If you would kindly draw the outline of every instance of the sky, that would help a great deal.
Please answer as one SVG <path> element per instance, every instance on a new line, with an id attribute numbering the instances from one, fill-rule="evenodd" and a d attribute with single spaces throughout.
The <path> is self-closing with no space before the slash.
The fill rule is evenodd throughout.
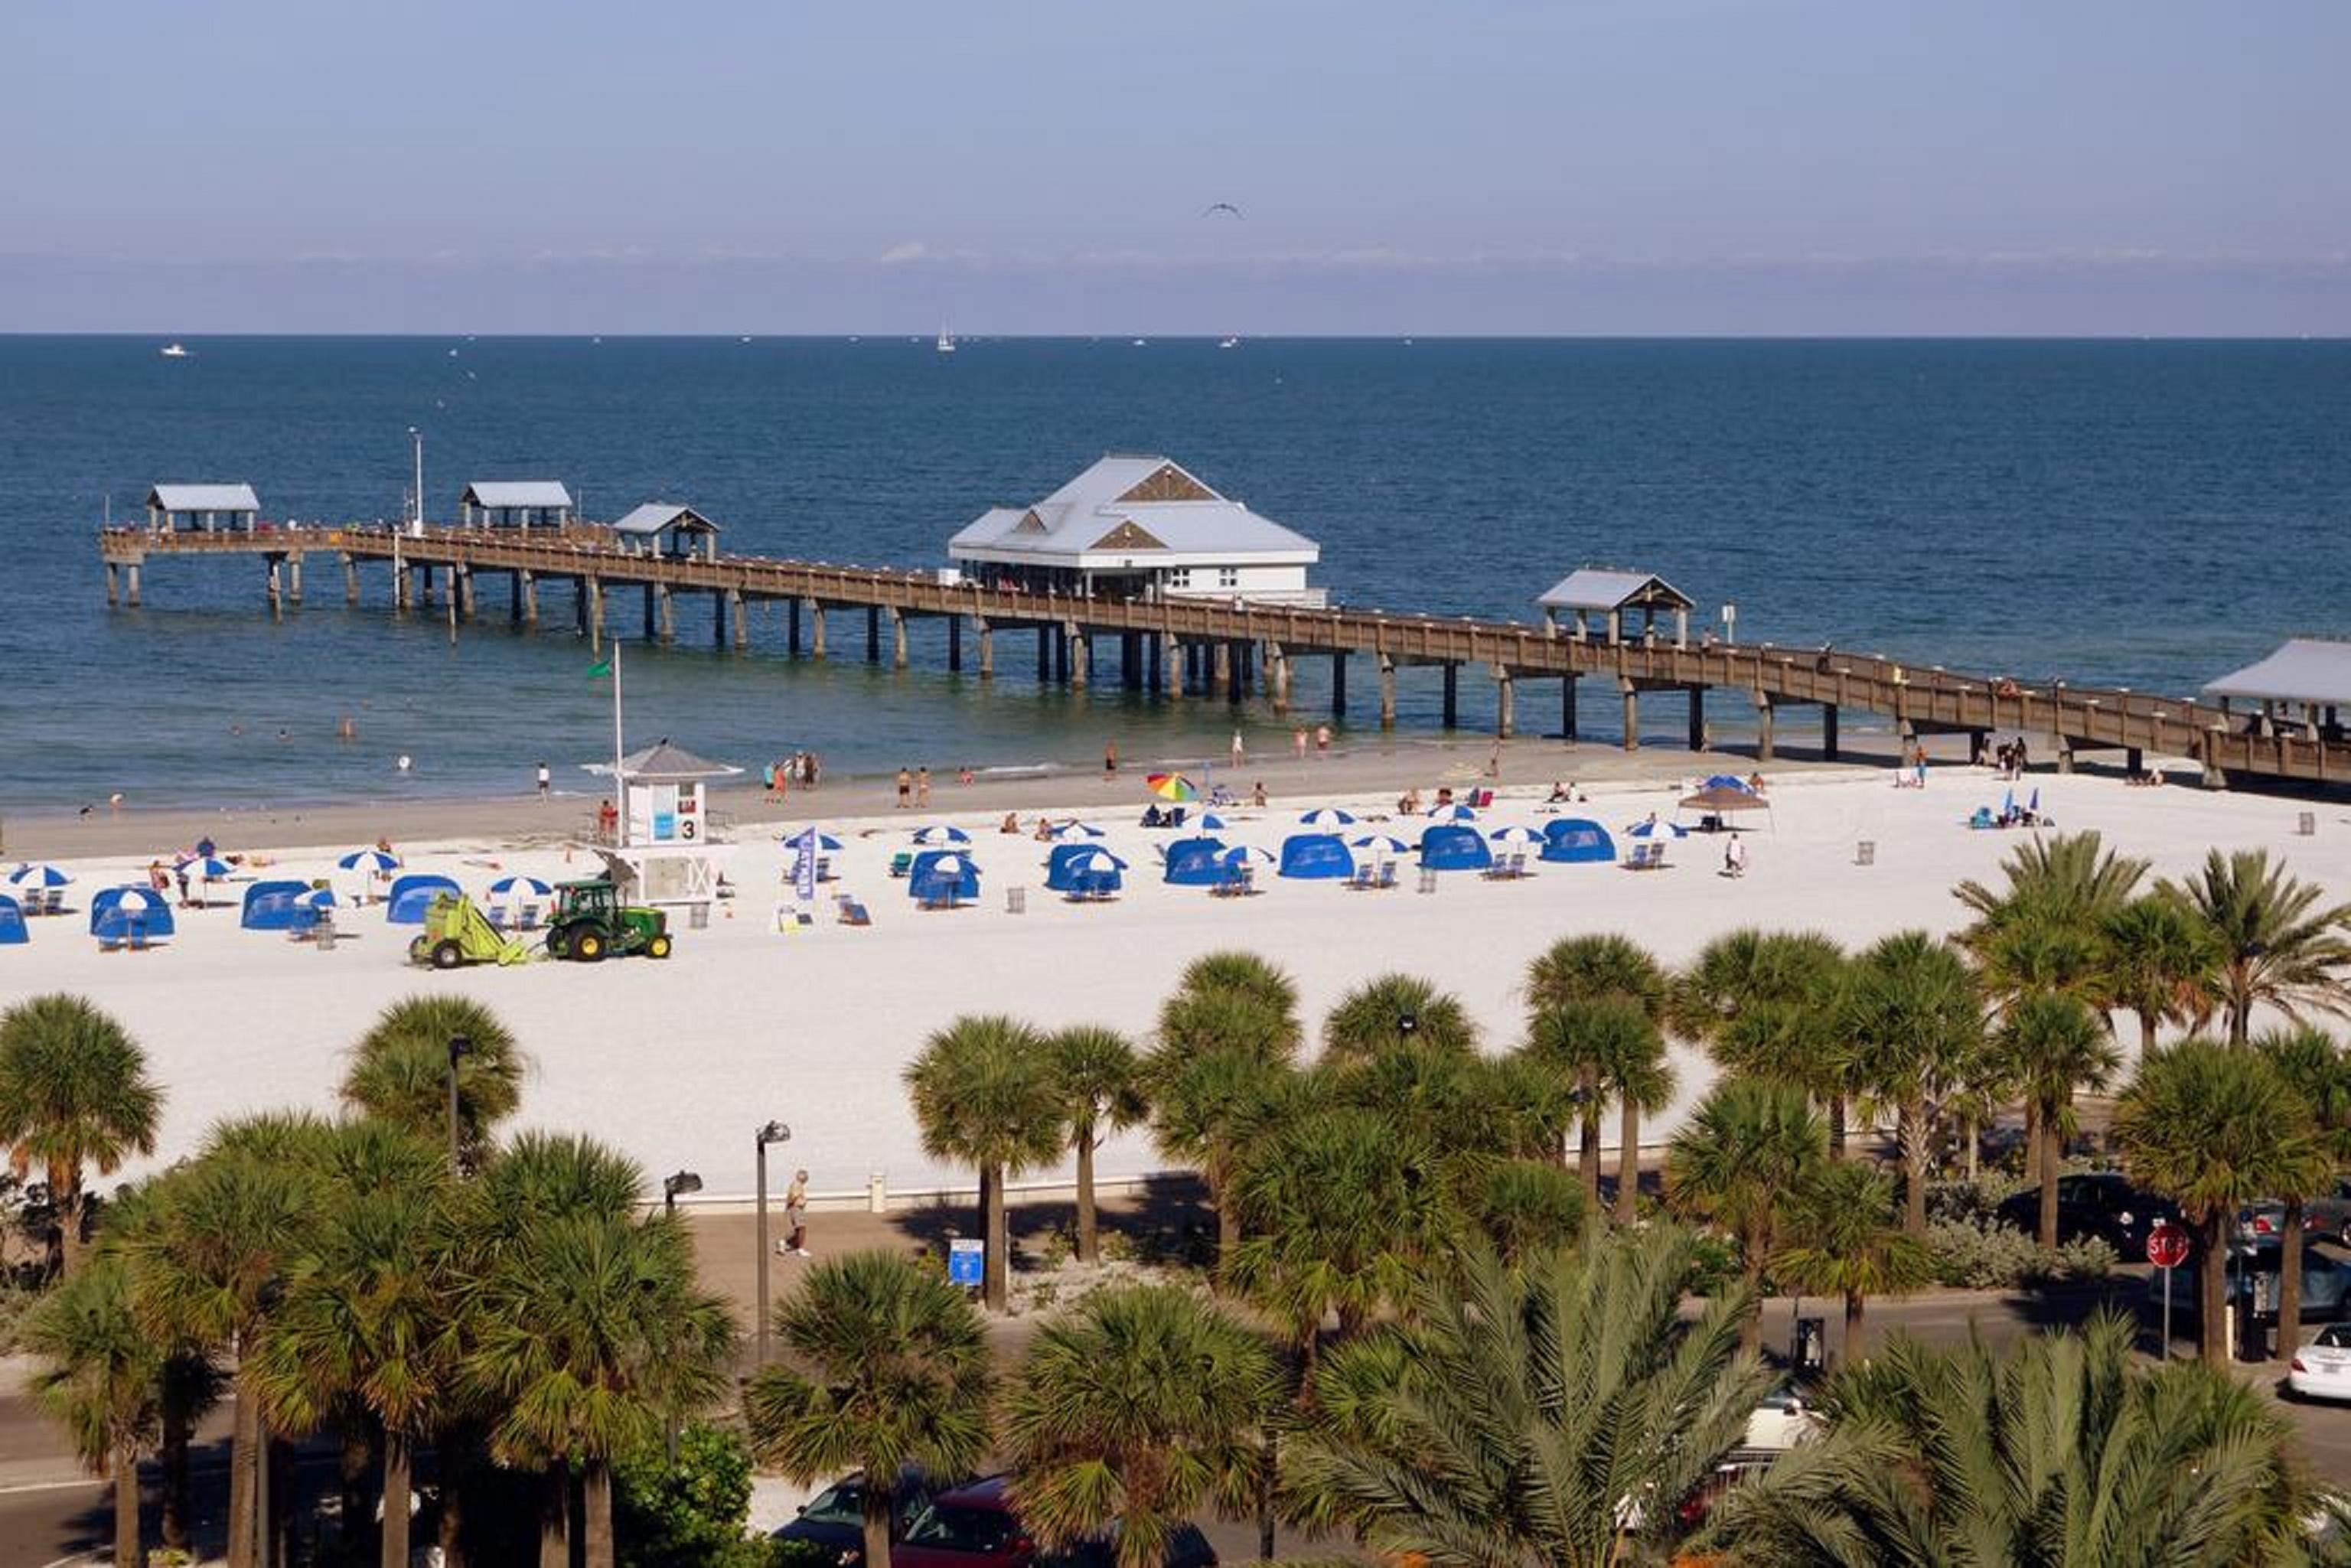
<path id="1" fill-rule="evenodd" d="M 1872 0 L 1242 0 L 814 4 L 793 0 L 415 0 L 369 7 L 296 0 L 19 1 L 0 16 L 0 331 L 1031 332 L 2339 335 L 2351 331 L 2351 6 L 2339 0 L 2071 0 L 1926 5 Z"/>

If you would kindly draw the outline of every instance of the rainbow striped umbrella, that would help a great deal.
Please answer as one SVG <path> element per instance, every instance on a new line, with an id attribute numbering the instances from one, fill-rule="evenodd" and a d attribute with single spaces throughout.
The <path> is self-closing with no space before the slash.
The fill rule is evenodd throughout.
<path id="1" fill-rule="evenodd" d="M 1185 775 L 1170 773 L 1156 773 L 1146 776 L 1146 789 L 1159 799 L 1176 802 L 1193 802 L 1199 798 L 1197 788 Z"/>

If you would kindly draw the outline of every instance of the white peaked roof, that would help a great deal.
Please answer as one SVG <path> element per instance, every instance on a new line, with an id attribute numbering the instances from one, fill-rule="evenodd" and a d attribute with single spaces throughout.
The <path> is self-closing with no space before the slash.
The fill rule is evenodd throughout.
<path id="1" fill-rule="evenodd" d="M 625 535 L 653 535 L 674 524 L 691 530 L 716 532 L 718 526 L 689 507 L 657 502 L 640 505 L 612 525 L 616 532 Z"/>
<path id="2" fill-rule="evenodd" d="M 521 508 L 570 508 L 574 502 L 563 484 L 551 481 L 522 481 L 487 482 L 477 481 L 467 485 L 460 502 L 493 509 Z"/>
<path id="3" fill-rule="evenodd" d="M 260 504 L 250 484 L 158 484 L 151 489 L 147 505 L 169 512 L 259 512 Z"/>
<path id="4" fill-rule="evenodd" d="M 1629 607 L 1693 609 L 1694 601 L 1655 574 L 1601 569 L 1582 569 L 1569 574 L 1536 601 L 1541 608 L 1608 612 Z"/>
<path id="5" fill-rule="evenodd" d="M 2351 706 L 2351 642 L 2299 638 L 2288 640 L 2269 655 L 2256 663 L 2207 684 L 2203 689 L 2210 695 Z"/>
<path id="6" fill-rule="evenodd" d="M 620 773 L 628 781 L 663 783 L 682 782 L 741 774 L 739 768 L 711 761 L 674 745 L 665 737 L 651 746 L 620 758 Z M 614 768 L 610 761 L 585 765 L 585 771 L 610 776 Z"/>
<path id="7" fill-rule="evenodd" d="M 1225 562 L 1243 559 L 1311 565 L 1320 556 L 1315 542 L 1218 494 L 1170 459 L 1156 455 L 1111 455 L 1029 507 L 994 507 L 953 536 L 950 555 L 998 559 L 1028 558 L 1066 566 L 1114 565 L 1145 555 L 1156 564 L 1180 564 L 1187 559 Z"/>

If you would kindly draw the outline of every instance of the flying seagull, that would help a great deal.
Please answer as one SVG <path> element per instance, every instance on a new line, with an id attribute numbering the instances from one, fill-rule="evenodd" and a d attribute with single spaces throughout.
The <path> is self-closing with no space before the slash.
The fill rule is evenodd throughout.
<path id="1" fill-rule="evenodd" d="M 1206 208 L 1201 215 L 1205 217 L 1216 215 L 1220 213 L 1228 214 L 1239 220 L 1245 216 L 1237 206 L 1228 202 L 1217 202 Z"/>

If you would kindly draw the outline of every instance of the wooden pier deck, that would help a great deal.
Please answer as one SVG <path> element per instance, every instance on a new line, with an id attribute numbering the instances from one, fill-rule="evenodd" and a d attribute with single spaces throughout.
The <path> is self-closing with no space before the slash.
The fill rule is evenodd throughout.
<path id="1" fill-rule="evenodd" d="M 1008 591 L 922 573 L 737 555 L 691 558 L 632 552 L 592 526 L 561 535 L 430 527 L 420 534 L 365 526 L 205 534 L 111 528 L 99 535 L 110 603 L 141 603 L 142 567 L 156 558 L 244 556 L 263 561 L 266 602 L 273 609 L 302 602 L 304 563 L 337 568 L 346 602 L 360 603 L 362 567 L 393 566 L 391 602 L 400 611 L 434 604 L 437 591 L 455 626 L 482 611 L 477 578 L 503 579 L 514 621 L 538 624 L 543 588 L 564 587 L 572 626 L 601 647 L 616 592 L 638 591 L 647 638 L 674 641 L 677 596 L 709 596 L 711 632 L 718 646 L 747 647 L 754 605 L 781 606 L 789 652 L 828 657 L 828 615 L 863 611 L 866 658 L 908 664 L 908 623 L 928 618 L 946 622 L 948 667 L 994 675 L 999 632 L 1034 632 L 1039 678 L 1081 687 L 1107 674 L 1114 650 L 1119 684 L 1176 699 L 1258 693 L 1287 713 L 1295 661 L 1327 657 L 1333 711 L 1347 712 L 1349 663 L 1360 657 L 1374 679 L 1382 727 L 1395 725 L 1396 670 L 1416 664 L 1442 668 L 1446 726 L 1459 723 L 1459 674 L 1467 669 L 1492 685 L 1495 732 L 1507 737 L 1518 728 L 1519 688 L 1527 682 L 1559 682 L 1561 734 L 1575 739 L 1579 683 L 1597 679 L 1623 704 L 1625 747 L 1636 747 L 1641 701 L 1662 696 L 1686 704 L 1691 748 L 1706 747 L 1708 695 L 1744 705 L 1757 729 L 1759 758 L 1772 757 L 1776 715 L 1784 708 L 1817 707 L 1825 755 L 1837 756 L 1839 715 L 1850 709 L 1889 716 L 1901 734 L 2011 732 L 2056 737 L 2061 769 L 2081 750 L 2124 750 L 2134 771 L 2145 754 L 2193 758 L 2215 786 L 2231 778 L 2333 783 L 2351 779 L 2351 746 L 2301 727 L 2277 727 L 2204 703 L 2119 690 L 1966 674 L 1836 650 L 1575 635 L 1538 622 L 1440 617 L 1349 607 L 1313 609 L 1187 598 L 1139 601 Z"/>

